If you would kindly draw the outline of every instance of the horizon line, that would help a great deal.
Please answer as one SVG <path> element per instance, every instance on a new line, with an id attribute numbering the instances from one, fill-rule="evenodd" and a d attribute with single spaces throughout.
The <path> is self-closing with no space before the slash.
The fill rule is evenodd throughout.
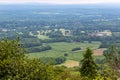
<path id="1" fill-rule="evenodd" d="M 46 3 L 34 2 L 22 2 L 24 3 L 20 2 L 22 3 L 0 3 L 0 4 L 7 5 L 22 4 L 29 4 L 27 5 L 34 4 L 41 4 L 46 5 L 44 4 L 48 5 L 46 4 L 51 5 L 96 5 L 99 4 L 97 5 L 102 4 L 104 5 L 105 4 L 112 4 L 111 6 L 117 4 L 119 4 L 120 6 L 120 3 L 101 3 L 103 2 L 99 3 L 79 3 L 73 4 L 75 3 L 71 4 L 73 3 L 66 4 L 56 3 Z M 106 6 L 107 6 L 108 5 L 106 5 Z"/>

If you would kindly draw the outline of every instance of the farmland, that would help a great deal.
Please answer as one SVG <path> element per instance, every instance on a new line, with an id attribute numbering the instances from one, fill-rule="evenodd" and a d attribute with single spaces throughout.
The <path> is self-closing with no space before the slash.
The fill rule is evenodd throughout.
<path id="1" fill-rule="evenodd" d="M 64 56 L 64 54 L 67 54 L 66 58 L 69 60 L 74 60 L 79 61 L 83 56 L 83 54 L 87 47 L 90 47 L 92 50 L 97 49 L 98 49 L 98 48 L 101 43 L 99 42 L 94 42 L 90 43 L 86 42 L 82 43 L 78 42 L 80 43 L 76 42 L 78 43 L 74 42 L 72 43 L 62 42 L 58 42 L 54 43 L 48 43 L 48 46 L 49 44 L 52 48 L 52 50 L 44 51 L 42 52 L 30 53 L 26 55 L 30 58 L 34 58 L 47 57 L 55 57 Z M 79 47 L 82 49 L 77 51 L 72 51 L 73 48 L 77 48 L 75 47 Z"/>
<path id="2" fill-rule="evenodd" d="M 56 66 L 65 66 L 70 67 L 79 66 L 79 62 L 77 61 L 72 60 L 68 60 L 64 63 Z"/>
<path id="3" fill-rule="evenodd" d="M 25 5 L 19 4 L 21 5 L 0 5 L 0 18 L 1 16 L 0 23 L 0 80 L 25 80 L 23 79 L 30 80 L 86 80 L 99 80 L 103 79 L 108 80 L 116 80 L 120 79 L 120 11 L 120 7 L 118 8 L 110 6 L 105 7 L 104 5 L 94 6 L 88 5 L 90 6 L 84 5 L 50 5 L 46 4 L 46 5 L 33 4 L 27 5 L 29 4 L 23 4 Z"/>

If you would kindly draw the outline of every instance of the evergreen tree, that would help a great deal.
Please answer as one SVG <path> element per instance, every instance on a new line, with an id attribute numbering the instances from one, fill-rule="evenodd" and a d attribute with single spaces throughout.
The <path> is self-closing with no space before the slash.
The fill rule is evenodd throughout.
<path id="1" fill-rule="evenodd" d="M 82 65 L 80 69 L 81 76 L 86 77 L 90 79 L 91 77 L 93 79 L 97 74 L 97 69 L 96 71 L 97 67 L 97 66 L 93 59 L 92 54 L 93 54 L 91 50 L 88 48 L 87 49 L 84 55 L 84 58 L 81 62 Z"/>

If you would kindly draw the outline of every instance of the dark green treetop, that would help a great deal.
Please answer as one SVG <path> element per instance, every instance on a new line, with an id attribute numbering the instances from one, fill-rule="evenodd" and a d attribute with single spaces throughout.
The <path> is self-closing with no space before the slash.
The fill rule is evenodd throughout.
<path id="1" fill-rule="evenodd" d="M 97 74 L 97 66 L 95 62 L 94 61 L 93 57 L 92 56 L 93 53 L 88 47 L 84 55 L 84 59 L 82 60 L 81 61 L 82 66 L 81 66 L 80 70 L 81 76 L 89 78 L 94 78 Z"/>

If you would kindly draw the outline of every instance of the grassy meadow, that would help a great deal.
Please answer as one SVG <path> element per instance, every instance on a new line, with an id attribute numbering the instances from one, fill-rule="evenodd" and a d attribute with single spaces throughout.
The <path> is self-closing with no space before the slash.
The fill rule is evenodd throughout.
<path id="1" fill-rule="evenodd" d="M 48 57 L 55 57 L 64 56 L 64 54 L 67 54 L 66 58 L 68 59 L 66 60 L 71 60 L 80 61 L 82 59 L 84 51 L 85 51 L 87 47 L 91 48 L 93 50 L 98 48 L 101 43 L 100 42 L 96 42 L 88 43 L 89 42 L 80 43 L 76 42 L 78 43 L 72 42 L 74 43 L 61 42 L 58 42 L 54 43 L 48 43 L 48 46 L 49 44 L 52 48 L 52 50 L 45 51 L 41 52 L 32 53 L 26 54 L 29 58 L 33 58 Z M 78 51 L 72 51 L 73 48 L 77 48 L 75 47 L 79 47 L 82 49 Z M 98 56 L 96 57 L 100 58 L 103 56 Z"/>
<path id="2" fill-rule="evenodd" d="M 47 36 L 43 35 L 37 35 L 37 38 L 42 40 L 49 39 L 51 39 Z"/>

